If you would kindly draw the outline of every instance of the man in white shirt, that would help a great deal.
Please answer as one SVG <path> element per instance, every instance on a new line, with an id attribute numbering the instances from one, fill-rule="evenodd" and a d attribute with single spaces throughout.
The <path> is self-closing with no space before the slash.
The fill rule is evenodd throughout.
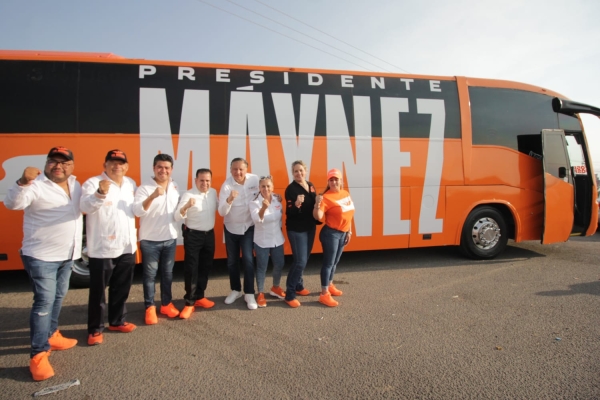
<path id="1" fill-rule="evenodd" d="M 179 310 L 172 304 L 172 283 L 178 232 L 176 228 L 174 216 L 179 199 L 178 187 L 171 179 L 173 164 L 173 158 L 167 154 L 159 154 L 154 158 L 153 165 L 154 176 L 152 181 L 140 186 L 136 191 L 133 210 L 135 215 L 140 217 L 140 223 L 139 236 L 142 255 L 144 301 L 146 310 L 145 315 L 145 323 L 149 326 L 158 322 L 154 300 L 155 294 L 155 279 L 159 268 L 161 273 L 160 287 L 161 293 L 161 304 L 160 313 L 171 318 L 179 316 Z"/>
<path id="2" fill-rule="evenodd" d="M 74 167 L 74 158 L 72 152 L 64 147 L 54 147 L 49 152 L 43 173 L 36 167 L 27 167 L 19 180 L 9 188 L 3 204 L 10 210 L 24 210 L 24 234 L 21 256 L 25 269 L 29 276 L 34 296 L 33 305 L 30 314 L 30 336 L 31 340 L 30 369 L 34 380 L 38 381 L 47 379 L 53 376 L 54 372 L 48 360 L 50 350 L 66 350 L 76 345 L 77 340 L 64 338 L 58 329 L 58 320 L 64 297 L 68 290 L 73 260 L 81 258 L 82 232 L 82 215 L 79 209 L 81 187 L 72 174 Z"/>
<path id="3" fill-rule="evenodd" d="M 248 208 L 249 202 L 255 198 L 259 191 L 258 176 L 247 173 L 248 163 L 244 158 L 235 158 L 231 161 L 230 168 L 231 176 L 227 178 L 221 187 L 219 194 L 219 204 L 218 211 L 220 215 L 224 217 L 224 228 L 227 256 L 227 260 L 230 282 L 231 292 L 225 300 L 225 304 L 231 304 L 242 296 L 239 266 L 239 255 L 241 249 L 244 273 L 244 288 L 245 300 L 249 309 L 253 310 L 258 307 L 254 295 L 254 274 L 253 243 L 254 225 Z"/>
<path id="4" fill-rule="evenodd" d="M 136 239 L 135 216 L 133 212 L 134 193 L 137 187 L 133 180 L 125 176 L 128 170 L 127 157 L 123 151 L 116 149 L 108 152 L 105 158 L 104 173 L 89 179 L 83 185 L 80 206 L 82 212 L 86 213 L 86 233 L 90 274 L 90 287 L 88 305 L 88 345 L 97 345 L 103 343 L 104 317 L 106 307 L 105 290 L 109 285 L 108 308 L 109 330 L 127 333 L 132 331 L 137 327 L 133 324 L 125 321 L 127 311 L 125 305 L 132 283 L 135 263 Z"/>
<path id="5" fill-rule="evenodd" d="M 207 287 L 208 275 L 213 263 L 215 247 L 214 227 L 215 223 L 215 214 L 218 206 L 217 191 L 211 187 L 212 173 L 210 169 L 202 168 L 196 171 L 195 187 L 187 191 L 182 197 L 175 213 L 175 220 L 184 222 L 182 229 L 185 253 L 184 262 L 185 299 L 186 305 L 180 314 L 180 318 L 186 319 L 190 317 L 196 306 L 204 308 L 210 308 L 214 306 L 214 302 L 205 297 L 205 291 Z"/>

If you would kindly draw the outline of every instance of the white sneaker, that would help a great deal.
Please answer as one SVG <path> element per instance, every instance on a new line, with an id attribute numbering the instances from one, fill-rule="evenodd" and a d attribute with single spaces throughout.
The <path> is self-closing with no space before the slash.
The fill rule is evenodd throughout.
<path id="1" fill-rule="evenodd" d="M 248 309 L 253 310 L 257 309 L 258 306 L 255 299 L 254 294 L 245 294 L 244 297 L 247 304 Z"/>
<path id="2" fill-rule="evenodd" d="M 238 291 L 233 290 L 226 298 L 225 301 L 224 299 L 225 304 L 231 304 L 241 297 L 242 295 L 242 293 Z"/>

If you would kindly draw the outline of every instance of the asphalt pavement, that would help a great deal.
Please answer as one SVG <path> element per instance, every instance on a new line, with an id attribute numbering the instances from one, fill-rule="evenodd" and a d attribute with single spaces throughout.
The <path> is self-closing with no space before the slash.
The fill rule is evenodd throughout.
<path id="1" fill-rule="evenodd" d="M 600 399 L 600 268 L 600 234 L 589 238 L 573 238 L 570 242 L 543 246 L 535 242 L 509 245 L 507 251 L 493 261 L 466 261 L 453 247 L 350 253 L 344 253 L 335 277 L 336 286 L 343 291 L 338 308 L 328 308 L 318 303 L 320 255 L 312 255 L 304 277 L 311 295 L 298 298 L 303 305 L 296 310 L 269 296 L 267 308 L 248 311 L 242 297 L 232 305 L 222 303 L 229 292 L 229 282 L 224 261 L 217 262 L 209 280 L 207 296 L 217 303 L 211 310 L 198 309 L 189 320 L 161 318 L 156 326 L 145 326 L 141 274 L 138 269 L 128 303 L 128 320 L 139 327 L 129 334 L 105 331 L 104 345 L 89 347 L 86 342 L 87 289 L 70 289 L 59 321 L 62 335 L 80 340 L 72 350 L 52 352 L 50 360 L 57 375 L 44 382 L 33 382 L 29 372 L 29 311 L 32 299 L 25 272 L 0 272 L 0 399 L 24 399 L 45 388 L 78 379 L 80 384 L 44 398 L 77 399 L 227 399 L 382 399 Z M 183 308 L 183 267 L 177 264 L 173 286 L 174 304 Z M 269 267 L 266 285 L 272 284 Z M 160 291 L 157 283 L 157 306 Z"/>

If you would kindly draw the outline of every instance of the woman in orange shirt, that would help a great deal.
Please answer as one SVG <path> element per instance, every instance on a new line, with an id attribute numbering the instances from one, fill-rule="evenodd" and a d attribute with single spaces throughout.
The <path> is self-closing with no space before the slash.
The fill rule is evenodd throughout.
<path id="1" fill-rule="evenodd" d="M 330 296 L 342 296 L 342 291 L 337 289 L 333 283 L 334 274 L 344 248 L 349 242 L 352 234 L 351 229 L 352 220 L 355 210 L 350 194 L 343 188 L 342 173 L 337 169 L 332 169 L 327 173 L 328 183 L 325 192 L 317 197 L 313 213 L 314 219 L 321 220 L 325 215 L 325 224 L 321 230 L 319 237 L 323 250 L 323 264 L 321 270 L 321 294 L 318 302 L 330 307 L 335 307 L 339 303 Z"/>

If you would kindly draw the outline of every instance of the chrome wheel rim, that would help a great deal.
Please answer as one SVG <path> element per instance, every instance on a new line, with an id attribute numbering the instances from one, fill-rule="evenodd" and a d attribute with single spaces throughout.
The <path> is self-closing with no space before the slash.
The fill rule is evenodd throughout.
<path id="1" fill-rule="evenodd" d="M 497 245 L 501 236 L 501 231 L 497 222 L 493 219 L 488 217 L 478 219 L 472 229 L 472 240 L 476 247 L 482 250 L 487 250 L 491 249 Z"/>

